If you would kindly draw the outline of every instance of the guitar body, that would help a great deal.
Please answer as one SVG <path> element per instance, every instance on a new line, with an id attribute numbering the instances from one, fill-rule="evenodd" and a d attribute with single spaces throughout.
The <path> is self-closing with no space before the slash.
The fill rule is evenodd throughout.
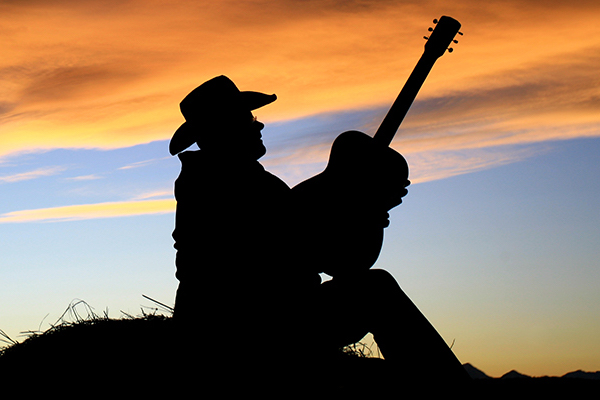
<path id="1" fill-rule="evenodd" d="M 383 146 L 364 133 L 356 131 L 348 131 L 339 135 L 333 143 L 328 164 L 323 172 L 295 186 L 292 190 L 292 197 L 297 219 L 294 224 L 301 242 L 301 257 L 319 272 L 324 272 L 332 276 L 352 275 L 356 272 L 369 269 L 378 258 L 383 242 L 384 230 L 389 224 L 388 211 L 402 202 L 402 198 L 405 194 L 409 170 L 407 162 L 402 155 L 389 147 Z"/>
<path id="2" fill-rule="evenodd" d="M 431 34 L 425 46 L 425 50 L 406 83 L 373 137 L 357 131 L 348 131 L 339 135 L 333 143 L 328 164 L 323 172 L 299 184 L 292 189 L 292 198 L 295 215 L 292 222 L 297 234 L 294 238 L 299 248 L 295 262 L 300 266 L 304 265 L 316 271 L 343 278 L 371 268 L 379 256 L 383 242 L 383 231 L 389 224 L 389 210 L 401 203 L 407 192 L 409 169 L 405 158 L 389 146 L 397 130 L 436 60 L 445 53 L 456 34 L 460 34 L 460 22 L 443 15 L 435 29 L 429 28 Z"/>

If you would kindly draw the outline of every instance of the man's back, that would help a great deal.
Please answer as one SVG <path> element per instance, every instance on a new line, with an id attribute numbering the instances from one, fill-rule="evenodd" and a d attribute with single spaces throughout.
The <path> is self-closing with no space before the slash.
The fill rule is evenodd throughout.
<path id="1" fill-rule="evenodd" d="M 179 155 L 182 165 L 182 171 L 175 184 L 175 195 L 177 202 L 176 226 L 172 236 L 175 240 L 177 277 L 182 283 L 192 282 L 198 289 L 193 291 L 200 298 L 208 295 L 213 303 L 221 294 L 233 299 L 251 291 L 263 292 L 277 273 L 276 268 L 281 265 L 284 222 L 281 218 L 289 193 L 289 187 L 282 181 L 265 170 L 257 161 L 241 163 L 236 162 L 226 163 L 200 151 L 188 151 Z"/>

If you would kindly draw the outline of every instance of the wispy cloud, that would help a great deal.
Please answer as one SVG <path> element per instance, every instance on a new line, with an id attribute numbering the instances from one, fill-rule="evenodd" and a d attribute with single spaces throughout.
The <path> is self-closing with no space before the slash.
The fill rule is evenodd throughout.
<path id="1" fill-rule="evenodd" d="M 50 176 L 55 175 L 67 169 L 59 166 L 55 166 L 53 167 L 45 167 L 30 171 L 8 175 L 0 176 L 0 183 L 11 183 L 35 179 L 42 177 Z"/>
<path id="2" fill-rule="evenodd" d="M 165 158 L 161 158 L 146 160 L 137 162 L 118 168 L 120 170 L 124 170 L 142 167 L 146 166 L 160 160 L 167 159 L 170 157 L 163 157 Z"/>
<path id="3" fill-rule="evenodd" d="M 39 209 L 23 210 L 6 213 L 0 215 L 0 223 L 49 222 L 70 221 L 90 219 L 122 217 L 155 214 L 160 214 L 171 213 L 175 211 L 175 201 L 172 199 L 164 199 L 160 200 L 129 201 L 65 206 Z"/>
<path id="4" fill-rule="evenodd" d="M 87 181 L 92 180 L 103 179 L 103 177 L 98 175 L 92 174 L 88 175 L 64 178 L 67 180 L 74 181 Z"/>
<path id="5" fill-rule="evenodd" d="M 431 151 L 411 154 L 408 158 L 410 166 L 410 180 L 414 184 L 443 179 L 455 176 L 487 169 L 523 160 L 534 155 L 539 155 L 539 149 L 536 154 L 529 149 L 517 149 L 513 146 L 506 146 L 489 149 L 472 149 L 456 151 Z"/>
<path id="6" fill-rule="evenodd" d="M 173 198 L 173 190 L 171 189 L 172 190 L 167 190 L 150 192 L 141 194 L 137 196 L 135 196 L 133 200 L 145 200 L 153 198 L 168 197 Z"/>

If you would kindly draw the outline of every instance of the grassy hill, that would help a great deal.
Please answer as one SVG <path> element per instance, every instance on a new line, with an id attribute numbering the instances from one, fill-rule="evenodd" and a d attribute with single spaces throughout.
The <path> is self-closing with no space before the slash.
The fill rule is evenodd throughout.
<path id="1" fill-rule="evenodd" d="M 75 322 L 62 321 L 43 333 L 34 333 L 21 343 L 15 343 L 0 350 L 0 376 L 4 393 L 13 391 L 27 398 L 58 393 L 67 397 L 97 395 L 148 397 L 150 398 L 201 395 L 207 392 L 229 398 L 254 392 L 270 398 L 414 398 L 406 395 L 420 389 L 390 370 L 385 360 L 366 357 L 361 347 L 348 347 L 330 355 L 310 354 L 310 350 L 296 344 L 285 363 L 278 362 L 240 342 L 235 359 L 224 360 L 220 366 L 202 358 L 202 348 L 211 344 L 197 342 L 196 332 L 179 332 L 170 316 L 153 314 L 115 319 L 93 315 L 83 318 L 76 315 Z M 474 379 L 471 393 L 460 393 L 462 398 L 538 398 L 542 396 L 576 398 L 600 392 L 600 380 L 559 378 L 527 378 L 508 379 Z M 436 378 L 427 378 L 431 389 L 436 387 Z M 424 376 L 436 376 L 433 371 L 423 371 Z M 439 391 L 444 394 L 444 387 L 438 387 Z"/>
<path id="2" fill-rule="evenodd" d="M 366 385 L 348 378 L 347 374 L 357 373 L 359 380 L 369 375 L 385 376 L 383 359 L 365 358 L 367 352 L 360 346 L 348 347 L 326 357 L 314 357 L 314 365 L 306 366 L 300 361 L 306 359 L 306 352 L 290 351 L 290 365 L 277 365 L 268 357 L 257 355 L 251 347 L 241 342 L 236 360 L 224 360 L 224 367 L 202 358 L 202 348 L 211 344 L 197 342 L 197 332 L 179 331 L 171 316 L 153 314 L 115 319 L 90 313 L 84 318 L 80 317 L 73 306 L 69 311 L 75 321 L 62 320 L 44 332 L 32 332 L 26 340 L 0 349 L 0 373 L 3 388 L 7 393 L 14 389 L 19 393 L 28 397 L 56 392 L 133 395 L 150 397 L 163 396 L 172 397 L 173 393 L 189 396 L 188 392 L 202 393 L 206 391 L 238 394 L 253 391 L 272 394 L 290 390 L 294 393 L 319 393 L 324 396 L 346 393 L 351 396 L 359 391 L 370 392 Z M 292 374 L 291 364 L 296 366 Z M 374 390 L 379 390 L 377 385 L 373 384 Z"/>

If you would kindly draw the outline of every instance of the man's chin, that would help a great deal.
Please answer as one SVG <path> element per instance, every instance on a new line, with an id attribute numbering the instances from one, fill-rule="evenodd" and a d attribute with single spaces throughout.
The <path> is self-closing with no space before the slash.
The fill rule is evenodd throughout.
<path id="1" fill-rule="evenodd" d="M 266 153 L 266 148 L 262 142 L 262 140 L 260 144 L 261 145 L 257 145 L 254 153 L 256 161 L 257 160 L 264 156 Z"/>

